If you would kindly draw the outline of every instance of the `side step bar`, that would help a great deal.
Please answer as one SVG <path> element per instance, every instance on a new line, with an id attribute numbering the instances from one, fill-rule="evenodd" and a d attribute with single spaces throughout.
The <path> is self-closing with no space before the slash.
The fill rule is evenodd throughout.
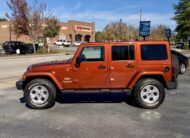
<path id="1" fill-rule="evenodd" d="M 127 95 L 131 95 L 131 90 L 129 89 L 105 89 L 91 90 L 75 90 L 69 89 L 71 90 L 63 90 L 60 92 L 65 93 L 119 93 L 123 92 L 127 94 Z"/>

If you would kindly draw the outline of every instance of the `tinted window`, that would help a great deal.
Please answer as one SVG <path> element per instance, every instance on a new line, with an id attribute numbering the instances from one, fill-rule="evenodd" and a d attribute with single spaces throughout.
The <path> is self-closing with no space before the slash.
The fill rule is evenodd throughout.
<path id="1" fill-rule="evenodd" d="M 113 61 L 120 60 L 134 60 L 134 46 L 112 46 L 112 59 Z"/>
<path id="2" fill-rule="evenodd" d="M 166 46 L 164 45 L 141 45 L 141 56 L 142 60 L 163 60 L 167 59 L 167 53 Z"/>
<path id="3" fill-rule="evenodd" d="M 83 61 L 104 61 L 104 47 L 102 46 L 96 46 L 92 47 L 94 46 L 88 46 L 90 47 L 85 47 L 82 51 L 81 56 L 84 57 L 85 60 Z"/>

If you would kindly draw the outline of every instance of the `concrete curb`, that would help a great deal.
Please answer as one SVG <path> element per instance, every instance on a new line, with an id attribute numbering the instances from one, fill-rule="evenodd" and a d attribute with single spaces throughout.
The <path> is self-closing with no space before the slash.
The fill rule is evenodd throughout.
<path id="1" fill-rule="evenodd" d="M 8 56 L 6 55 L 4 56 L 0 56 L 0 60 L 8 59 L 12 59 L 19 58 L 17 59 L 22 58 L 27 58 L 40 57 L 54 56 L 62 56 L 60 55 L 67 56 L 72 56 L 70 55 L 66 55 L 66 53 L 60 53 L 58 54 L 50 54 L 36 55 L 23 55 L 25 56 L 19 55 L 12 55 Z"/>

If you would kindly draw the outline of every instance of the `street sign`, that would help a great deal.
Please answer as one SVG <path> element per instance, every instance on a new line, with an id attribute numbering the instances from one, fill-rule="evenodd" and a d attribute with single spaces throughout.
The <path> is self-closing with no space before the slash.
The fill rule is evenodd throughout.
<path id="1" fill-rule="evenodd" d="M 166 29 L 166 37 L 169 38 L 171 37 L 171 29 Z"/>
<path id="2" fill-rule="evenodd" d="M 139 36 L 141 36 L 145 37 L 150 35 L 150 23 L 152 22 L 148 21 L 140 21 L 139 34 Z"/>

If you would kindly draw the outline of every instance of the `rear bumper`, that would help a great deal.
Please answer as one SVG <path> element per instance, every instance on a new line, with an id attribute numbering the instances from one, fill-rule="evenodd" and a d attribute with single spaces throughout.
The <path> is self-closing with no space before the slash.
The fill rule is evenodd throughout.
<path id="1" fill-rule="evenodd" d="M 19 90 L 23 90 L 24 82 L 25 81 L 20 80 L 16 82 L 16 88 Z"/>
<path id="2" fill-rule="evenodd" d="M 178 84 L 177 80 L 173 78 L 173 81 L 172 82 L 168 82 L 167 84 L 167 88 L 168 90 L 177 89 L 178 88 Z"/>

